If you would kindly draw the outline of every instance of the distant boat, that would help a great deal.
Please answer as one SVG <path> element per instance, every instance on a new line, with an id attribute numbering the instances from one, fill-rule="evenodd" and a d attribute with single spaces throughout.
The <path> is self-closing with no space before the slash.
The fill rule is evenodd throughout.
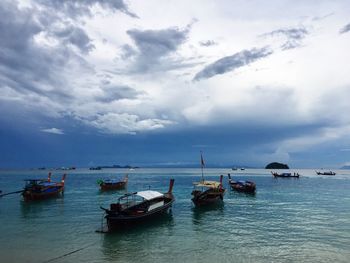
<path id="1" fill-rule="evenodd" d="M 237 170 L 237 167 L 233 167 L 232 170 L 235 171 Z"/>
<path id="2" fill-rule="evenodd" d="M 242 171 L 246 169 L 243 167 L 239 169 L 242 170 Z"/>
<path id="3" fill-rule="evenodd" d="M 108 230 L 111 231 L 121 230 L 128 226 L 139 224 L 165 214 L 170 210 L 175 199 L 172 193 L 174 183 L 174 179 L 171 178 L 168 192 L 162 193 L 155 191 L 149 190 L 126 194 L 119 198 L 118 199 L 117 203 L 112 203 L 109 209 L 101 207 L 106 213 L 105 218 L 107 222 Z"/>
<path id="4" fill-rule="evenodd" d="M 241 180 L 235 181 L 231 179 L 231 175 L 229 174 L 228 173 L 229 183 L 233 191 L 234 190 L 240 192 L 251 193 L 255 193 L 256 189 L 256 185 L 254 182 L 250 181 L 245 181 Z"/>
<path id="5" fill-rule="evenodd" d="M 89 170 L 101 170 L 103 169 L 99 166 L 97 167 L 90 167 Z"/>
<path id="6" fill-rule="evenodd" d="M 300 174 L 298 173 L 283 173 L 279 174 L 275 172 L 271 172 L 271 173 L 275 178 L 279 177 L 280 178 L 299 178 L 300 176 Z"/>
<path id="7" fill-rule="evenodd" d="M 125 176 L 121 181 L 116 179 L 112 179 L 98 180 L 97 183 L 99 184 L 100 188 L 102 191 L 111 190 L 118 190 L 125 189 L 127 185 L 128 181 L 128 175 L 125 175 Z"/>
<path id="8" fill-rule="evenodd" d="M 324 172 L 315 171 L 317 175 L 324 175 L 335 176 L 336 174 L 336 173 L 332 171 L 328 171 Z"/>
<path id="9" fill-rule="evenodd" d="M 29 179 L 25 180 L 26 184 L 22 193 L 24 199 L 27 200 L 38 200 L 45 199 L 53 197 L 56 197 L 63 193 L 64 189 L 65 180 L 66 174 L 64 174 L 61 180 L 61 182 L 51 182 L 51 174 L 50 172 L 47 179 Z"/>

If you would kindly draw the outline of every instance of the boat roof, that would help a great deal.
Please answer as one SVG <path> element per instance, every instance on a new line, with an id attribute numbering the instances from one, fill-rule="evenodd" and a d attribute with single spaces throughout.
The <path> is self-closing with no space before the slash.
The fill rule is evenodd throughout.
<path id="1" fill-rule="evenodd" d="M 163 194 L 159 192 L 150 190 L 145 190 L 147 191 L 141 191 L 136 193 L 137 195 L 142 197 L 147 200 L 148 200 L 159 197 L 163 196 Z"/>
<path id="2" fill-rule="evenodd" d="M 24 181 L 31 182 L 44 182 L 48 180 L 46 179 L 24 179 Z"/>
<path id="3" fill-rule="evenodd" d="M 218 188 L 220 186 L 220 182 L 214 181 L 201 181 L 199 182 L 195 182 L 194 185 L 198 187 L 203 187 L 214 188 Z"/>
<path id="4" fill-rule="evenodd" d="M 121 181 L 117 179 L 116 179 L 106 179 L 102 181 L 105 183 L 116 183 Z"/>

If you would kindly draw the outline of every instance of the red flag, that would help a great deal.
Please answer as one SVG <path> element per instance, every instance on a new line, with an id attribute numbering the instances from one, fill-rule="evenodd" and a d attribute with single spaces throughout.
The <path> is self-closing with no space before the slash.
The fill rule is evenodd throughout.
<path id="1" fill-rule="evenodd" d="M 201 152 L 201 167 L 203 168 L 205 165 L 205 163 Z"/>

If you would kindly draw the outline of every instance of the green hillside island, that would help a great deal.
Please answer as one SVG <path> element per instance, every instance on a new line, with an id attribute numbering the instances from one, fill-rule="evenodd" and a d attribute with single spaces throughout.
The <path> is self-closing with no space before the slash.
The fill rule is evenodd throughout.
<path id="1" fill-rule="evenodd" d="M 289 166 L 286 164 L 284 164 L 276 162 L 271 162 L 273 163 L 269 163 L 265 168 L 266 169 L 289 169 Z"/>

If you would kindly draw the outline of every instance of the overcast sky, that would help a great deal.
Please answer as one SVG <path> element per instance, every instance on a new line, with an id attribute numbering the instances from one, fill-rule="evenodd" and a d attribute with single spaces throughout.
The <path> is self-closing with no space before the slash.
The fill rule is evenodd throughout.
<path id="1" fill-rule="evenodd" d="M 131 164 L 143 166 L 164 165 L 189 165 L 199 163 L 199 151 L 203 150 L 208 165 L 236 165 L 261 167 L 272 161 L 288 163 L 292 167 L 340 167 L 350 163 L 350 2 L 346 0 L 271 0 L 210 1 L 112 0 L 1 0 L 0 5 L 0 156 L 0 167 L 73 166 L 87 166 L 101 164 Z"/>

